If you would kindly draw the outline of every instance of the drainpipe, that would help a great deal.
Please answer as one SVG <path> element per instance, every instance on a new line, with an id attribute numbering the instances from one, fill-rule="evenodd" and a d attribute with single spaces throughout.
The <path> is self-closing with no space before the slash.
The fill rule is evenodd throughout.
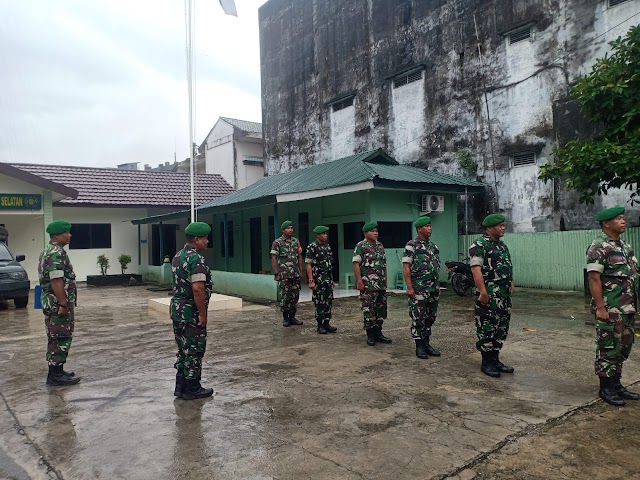
<path id="1" fill-rule="evenodd" d="M 468 189 L 465 185 L 465 211 L 464 215 L 465 219 L 465 235 L 468 235 Z"/>
<path id="2" fill-rule="evenodd" d="M 224 240 L 225 262 L 225 271 L 230 271 L 229 262 L 229 243 L 227 214 L 226 211 L 223 216 L 223 226 Z"/>
<path id="3" fill-rule="evenodd" d="M 138 266 L 142 265 L 141 264 L 141 226 L 139 223 L 137 227 L 138 233 Z"/>

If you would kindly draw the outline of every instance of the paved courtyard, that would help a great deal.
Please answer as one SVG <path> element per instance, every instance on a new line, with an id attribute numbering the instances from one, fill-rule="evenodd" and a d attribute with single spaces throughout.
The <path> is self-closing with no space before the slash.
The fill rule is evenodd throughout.
<path id="1" fill-rule="evenodd" d="M 68 366 L 83 378 L 79 385 L 65 388 L 46 386 L 45 335 L 41 311 L 5 309 L 0 314 L 0 478 L 131 479 L 268 479 L 301 479 L 475 478 L 496 478 L 485 464 L 542 427 L 555 425 L 573 413 L 597 407 L 609 416 L 637 415 L 640 405 L 633 404 L 621 409 L 606 408 L 597 402 L 597 383 L 593 373 L 593 327 L 584 323 L 590 317 L 580 294 L 519 290 L 516 297 L 511 333 L 502 357 L 517 373 L 493 380 L 479 372 L 480 355 L 474 349 L 473 301 L 444 292 L 432 343 L 443 352 L 442 358 L 416 359 L 403 295 L 390 295 L 390 314 L 384 332 L 395 339 L 393 345 L 366 347 L 357 298 L 337 299 L 333 313 L 339 332 L 334 335 L 316 335 L 311 304 L 302 304 L 298 317 L 306 321 L 303 327 L 282 329 L 277 307 L 245 303 L 243 311 L 218 314 L 211 319 L 202 382 L 216 390 L 214 398 L 189 402 L 174 400 L 174 342 L 169 318 L 147 309 L 147 299 L 165 295 L 139 288 L 80 288 L 75 337 Z M 637 350 L 625 370 L 625 381 L 632 383 L 640 379 Z M 593 471 L 589 478 L 614 478 Z M 513 475 L 499 478 L 549 478 Z"/>

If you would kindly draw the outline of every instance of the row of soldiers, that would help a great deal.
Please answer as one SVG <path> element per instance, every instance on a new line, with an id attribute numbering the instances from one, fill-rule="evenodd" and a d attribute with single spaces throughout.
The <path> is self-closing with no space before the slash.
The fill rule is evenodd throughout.
<path id="1" fill-rule="evenodd" d="M 596 217 L 603 231 L 587 249 L 587 268 L 592 299 L 591 303 L 596 322 L 596 349 L 595 372 L 600 380 L 599 396 L 609 404 L 620 406 L 627 400 L 640 400 L 640 396 L 621 385 L 622 363 L 628 358 L 634 341 L 634 321 L 640 284 L 637 259 L 631 246 L 619 237 L 626 229 L 623 206 L 602 210 Z M 175 396 L 187 400 L 210 397 L 214 390 L 201 385 L 202 360 L 206 350 L 208 307 L 213 285 L 211 271 L 201 253 L 206 249 L 211 226 L 202 222 L 193 222 L 185 228 L 186 244 L 172 259 L 173 289 L 170 311 L 177 348 Z M 483 221 L 484 233 L 469 249 L 470 264 L 476 289 L 475 309 L 476 345 L 482 356 L 481 371 L 492 378 L 515 371 L 500 361 L 500 353 L 509 332 L 512 296 L 515 292 L 512 260 L 507 246 L 501 239 L 505 233 L 505 217 L 501 214 L 490 214 Z M 48 385 L 71 385 L 81 381 L 74 373 L 63 370 L 71 344 L 77 292 L 74 272 L 64 247 L 69 244 L 71 224 L 57 220 L 47 227 L 51 242 L 41 255 L 38 268 L 48 342 L 47 351 Z M 412 336 L 415 341 L 417 358 L 442 355 L 430 343 L 431 329 L 436 319 L 440 292 L 439 279 L 440 263 L 438 246 L 431 241 L 432 229 L 430 216 L 423 216 L 415 220 L 416 237 L 406 244 L 402 258 Z M 378 240 L 377 222 L 369 222 L 363 228 L 364 239 L 356 244 L 352 260 L 368 345 L 393 343 L 381 330 L 387 315 L 387 265 L 384 247 Z M 303 325 L 295 316 L 299 297 L 302 266 L 302 247 L 293 234 L 293 222 L 287 220 L 281 225 L 282 235 L 273 242 L 271 252 L 275 280 L 279 282 L 283 326 Z M 328 241 L 328 227 L 318 225 L 314 230 L 317 239 L 307 247 L 304 257 L 308 281 L 311 288 L 318 334 L 336 333 L 337 328 L 330 324 L 333 297 L 332 254 Z"/>

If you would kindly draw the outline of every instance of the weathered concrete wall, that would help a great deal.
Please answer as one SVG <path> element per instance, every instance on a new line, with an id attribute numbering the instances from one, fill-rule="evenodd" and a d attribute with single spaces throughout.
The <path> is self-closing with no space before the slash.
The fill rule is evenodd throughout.
<path id="1" fill-rule="evenodd" d="M 271 174 L 331 160 L 355 152 L 382 147 L 401 162 L 422 165 L 448 173 L 461 174 L 455 153 L 467 148 L 478 163 L 478 178 L 491 185 L 491 197 L 498 193 L 499 206 L 510 218 L 509 228 L 516 231 L 546 231 L 563 228 L 592 228 L 592 213 L 600 207 L 626 200 L 625 194 L 597 200 L 593 207 L 578 206 L 574 195 L 551 183 L 544 184 L 537 179 L 539 165 L 548 162 L 558 138 L 567 138 L 590 131 L 576 109 L 566 108 L 570 83 L 579 74 L 588 72 L 592 65 L 610 49 L 607 43 L 638 22 L 632 16 L 640 11 L 640 0 L 631 0 L 609 9 L 607 0 L 269 0 L 260 10 L 263 117 L 267 171 Z M 536 165 L 512 167 L 511 155 L 524 152 L 536 153 Z M 421 79 L 402 86 L 393 85 L 395 77 L 414 68 L 421 69 Z M 354 93 L 353 107 L 333 112 L 331 101 Z M 524 26 L 531 26 L 531 38 L 511 44 L 508 35 Z M 482 52 L 482 62 L 478 59 L 475 18 Z M 485 83 L 491 124 L 490 130 L 484 96 Z M 484 209 L 472 208 L 477 222 Z M 494 162 L 491 153 L 490 132 L 493 139 Z"/>

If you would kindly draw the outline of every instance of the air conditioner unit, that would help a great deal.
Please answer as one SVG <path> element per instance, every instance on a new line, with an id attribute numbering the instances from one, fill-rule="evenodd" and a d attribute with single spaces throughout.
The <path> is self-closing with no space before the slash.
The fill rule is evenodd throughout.
<path id="1" fill-rule="evenodd" d="M 440 195 L 422 195 L 421 208 L 422 213 L 444 212 L 444 196 Z"/>

